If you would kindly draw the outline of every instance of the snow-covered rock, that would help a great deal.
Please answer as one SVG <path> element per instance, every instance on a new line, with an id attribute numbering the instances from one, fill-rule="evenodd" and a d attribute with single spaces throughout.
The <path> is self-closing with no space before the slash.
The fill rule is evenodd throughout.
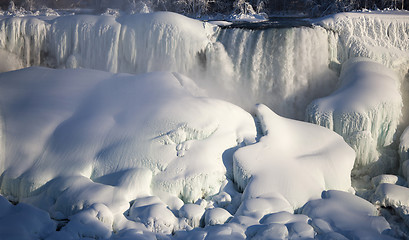
<path id="1" fill-rule="evenodd" d="M 374 195 L 374 197 L 373 201 L 385 207 L 393 207 L 397 208 L 401 206 L 404 206 L 409 207 L 409 188 L 393 184 L 387 183 L 383 183 L 378 186 Z"/>
<path id="2" fill-rule="evenodd" d="M 254 141 L 256 133 L 253 119 L 250 114 L 231 104 L 218 100 L 193 96 L 195 89 L 191 80 L 172 73 L 154 73 L 142 75 L 115 74 L 88 70 L 54 70 L 42 68 L 29 68 L 0 75 L 0 96 L 2 123 L 2 165 L 1 192 L 20 201 L 29 202 L 49 211 L 54 215 L 64 217 L 69 216 L 96 203 L 103 203 L 115 213 L 125 211 L 129 206 L 128 202 L 141 196 L 152 194 L 162 196 L 164 201 L 174 202 L 170 196 L 179 197 L 188 202 L 192 202 L 200 198 L 216 194 L 226 178 L 227 171 L 233 171 L 231 154 L 223 154 L 229 149 Z"/>
<path id="3" fill-rule="evenodd" d="M 372 200 L 374 203 L 383 207 L 393 207 L 395 214 L 398 214 L 405 225 L 406 223 L 406 228 L 409 227 L 409 188 L 397 185 L 387 183 L 383 183 L 378 186 Z"/>
<path id="4" fill-rule="evenodd" d="M 382 174 L 371 179 L 371 182 L 374 188 L 377 188 L 380 184 L 385 183 L 395 184 L 397 185 L 404 186 L 406 183 L 406 181 L 402 178 L 400 176 L 388 174 Z"/>
<path id="5" fill-rule="evenodd" d="M 312 219 L 312 225 L 317 233 L 325 239 L 394 239 L 388 235 L 390 227 L 386 219 L 378 215 L 378 210 L 369 202 L 352 194 L 345 192 L 331 190 L 323 192 L 322 199 L 314 200 L 307 203 L 303 208 L 302 213 L 308 216 Z"/>
<path id="6" fill-rule="evenodd" d="M 208 209 L 205 214 L 205 224 L 208 225 L 214 225 L 223 224 L 225 223 L 232 218 L 232 215 L 226 210 L 222 208 L 211 208 L 213 209 Z"/>
<path id="7" fill-rule="evenodd" d="M 201 205 L 195 204 L 184 204 L 179 211 L 179 217 L 187 219 L 186 220 L 187 224 L 194 228 L 199 227 L 204 225 L 203 222 L 203 216 L 205 212 L 205 210 Z"/>
<path id="8" fill-rule="evenodd" d="M 308 121 L 328 128 L 343 136 L 345 140 L 356 152 L 357 156 L 355 164 L 356 167 L 363 167 L 379 160 L 379 151 L 393 142 L 395 132 L 401 116 L 402 100 L 399 89 L 400 83 L 395 73 L 384 66 L 369 59 L 361 58 L 354 58 L 343 64 L 340 78 L 341 84 L 339 88 L 329 96 L 315 100 L 308 106 L 306 113 L 306 117 Z"/>
<path id="9" fill-rule="evenodd" d="M 241 148 L 234 153 L 234 178 L 239 187 L 244 190 L 242 203 L 236 215 L 247 215 L 259 218 L 269 213 L 283 211 L 292 211 L 301 207 L 310 200 L 320 198 L 322 190 L 333 189 L 348 191 L 351 187 L 350 173 L 352 169 L 355 156 L 354 152 L 343 140 L 339 135 L 322 127 L 307 123 L 284 118 L 276 114 L 264 105 L 258 105 L 255 110 L 256 116 L 260 122 L 263 135 L 258 143 Z"/>

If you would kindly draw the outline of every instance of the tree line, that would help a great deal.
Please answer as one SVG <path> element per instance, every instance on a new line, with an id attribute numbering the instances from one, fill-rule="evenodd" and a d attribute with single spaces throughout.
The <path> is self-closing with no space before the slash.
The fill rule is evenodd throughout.
<path id="1" fill-rule="evenodd" d="M 118 0 L 114 1 L 108 0 L 13 0 L 14 7 L 20 8 L 21 7 L 27 10 L 34 10 L 43 7 L 47 7 L 55 9 L 89 8 L 98 11 L 103 11 L 109 8 L 138 11 L 142 8 L 147 8 L 153 11 L 173 11 L 188 15 L 198 16 L 207 15 L 239 13 L 252 14 L 256 13 L 275 14 L 303 14 L 315 17 L 340 12 L 345 12 L 354 10 L 371 9 L 404 9 L 409 10 L 409 0 Z M 11 1 L 7 0 L 0 0 L 0 7 L 4 10 L 8 9 Z"/>

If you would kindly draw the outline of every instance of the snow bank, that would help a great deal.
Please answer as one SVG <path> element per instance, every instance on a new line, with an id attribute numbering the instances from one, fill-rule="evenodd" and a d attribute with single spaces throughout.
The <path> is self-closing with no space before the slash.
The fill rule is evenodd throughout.
<path id="1" fill-rule="evenodd" d="M 317 233 L 324 239 L 395 239 L 390 236 L 390 227 L 388 223 L 383 217 L 379 216 L 376 208 L 369 202 L 352 194 L 333 190 L 324 192 L 321 199 L 311 201 L 303 208 L 302 213 L 309 216 L 312 220 L 312 225 Z"/>
<path id="2" fill-rule="evenodd" d="M 333 93 L 330 96 L 315 100 L 307 107 L 306 116 L 307 121 L 329 128 L 344 137 L 345 141 L 356 151 L 357 156 L 355 164 L 356 167 L 363 167 L 371 163 L 378 161 L 380 155 L 379 151 L 393 142 L 395 132 L 401 116 L 402 100 L 399 88 L 399 80 L 392 71 L 380 64 L 368 59 L 362 58 L 356 58 L 350 60 L 343 65 L 340 78 L 341 84 L 339 88 Z"/>
<path id="3" fill-rule="evenodd" d="M 4 156 L 1 184 L 1 192 L 5 195 L 20 201 L 26 201 L 49 211 L 54 218 L 62 219 L 99 202 L 106 205 L 114 214 L 130 207 L 128 202 L 137 197 L 153 194 L 161 196 L 164 201 L 172 202 L 172 195 L 188 202 L 217 193 L 226 177 L 226 171 L 232 171 L 231 154 L 224 154 L 227 150 L 254 141 L 256 133 L 252 116 L 234 105 L 222 101 L 192 96 L 193 82 L 185 77 L 181 81 L 181 75 L 169 73 L 154 73 L 136 76 L 124 74 L 116 75 L 104 72 L 85 70 L 54 70 L 42 68 L 30 68 L 22 70 L 0 74 L 0 98 L 2 118 L 2 140 Z"/>
<path id="4" fill-rule="evenodd" d="M 292 211 L 301 207 L 309 200 L 319 198 L 323 190 L 334 189 L 348 191 L 351 187 L 350 172 L 353 166 L 355 155 L 353 151 L 343 140 L 340 136 L 324 128 L 311 124 L 284 118 L 279 116 L 262 104 L 255 109 L 256 116 L 259 120 L 263 134 L 259 142 L 253 145 L 244 147 L 237 150 L 234 155 L 234 179 L 240 188 L 244 190 L 242 203 L 236 214 L 249 215 L 257 218 L 271 212 L 286 211 Z"/>

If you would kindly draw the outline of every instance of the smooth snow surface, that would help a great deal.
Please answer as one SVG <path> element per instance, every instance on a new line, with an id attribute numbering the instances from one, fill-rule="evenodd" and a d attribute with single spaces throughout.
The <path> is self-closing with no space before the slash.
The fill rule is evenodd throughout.
<path id="1" fill-rule="evenodd" d="M 258 202 L 263 200 L 272 204 L 264 206 L 262 214 L 285 210 L 292 211 L 301 207 L 311 199 L 318 198 L 323 190 L 334 189 L 348 191 L 351 187 L 350 173 L 352 169 L 355 157 L 355 153 L 343 140 L 339 135 L 322 127 L 281 117 L 274 113 L 264 105 L 258 105 L 255 111 L 263 132 L 263 137 L 256 144 L 238 149 L 234 155 L 234 178 L 240 188 L 244 190 L 242 203 L 238 211 L 244 215 L 259 215 Z"/>
<path id="2" fill-rule="evenodd" d="M 357 158 L 355 164 L 357 168 L 361 168 L 378 161 L 381 150 L 391 144 L 394 140 L 394 135 L 401 117 L 402 100 L 399 87 L 400 83 L 395 73 L 382 65 L 369 59 L 361 58 L 354 58 L 343 64 L 340 79 L 341 83 L 339 88 L 329 96 L 314 101 L 308 106 L 306 114 L 306 120 L 328 128 L 343 136 L 346 142 L 356 150 Z M 373 169 L 368 172 L 378 172 L 383 170 L 382 169 Z"/>

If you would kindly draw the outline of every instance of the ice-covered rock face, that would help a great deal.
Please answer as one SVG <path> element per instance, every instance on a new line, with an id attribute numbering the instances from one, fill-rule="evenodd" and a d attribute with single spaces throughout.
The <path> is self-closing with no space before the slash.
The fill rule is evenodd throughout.
<path id="1" fill-rule="evenodd" d="M 318 24 L 334 32 L 334 35 L 329 34 L 331 40 L 330 49 L 331 61 L 338 63 L 342 63 L 351 58 L 358 57 L 364 57 L 372 59 L 396 71 L 401 79 L 407 73 L 409 62 L 409 33 L 407 30 L 409 27 L 409 21 L 408 12 L 396 12 L 392 14 L 384 13 L 341 13 L 333 15 L 317 21 Z"/>
<path id="2" fill-rule="evenodd" d="M 357 155 L 355 166 L 359 168 L 378 161 L 381 150 L 389 145 L 393 142 L 395 132 L 401 117 L 402 100 L 399 89 L 400 83 L 395 73 L 382 65 L 368 59 L 360 58 L 350 60 L 343 65 L 340 78 L 341 84 L 338 90 L 331 94 L 330 96 L 315 100 L 307 107 L 306 116 L 307 121 L 326 127 L 336 132 L 342 136 L 349 145 L 353 147 Z M 380 172 L 377 169 L 373 169 L 369 172 Z"/>
<path id="3" fill-rule="evenodd" d="M 400 164 L 400 172 L 403 176 L 409 180 L 409 127 L 405 129 L 400 138 L 399 150 Z"/>
<path id="4" fill-rule="evenodd" d="M 188 202 L 217 193 L 226 176 L 226 168 L 231 169 L 231 154 L 225 154 L 226 150 L 248 142 L 254 141 L 256 133 L 253 119 L 250 114 L 231 104 L 218 100 L 192 96 L 195 90 L 193 81 L 178 74 L 164 73 L 154 73 L 136 76 L 124 74 L 115 75 L 103 72 L 79 70 L 55 70 L 40 68 L 30 68 L 18 71 L 0 74 L 0 98 L 2 118 L 2 166 L 1 193 L 19 199 L 40 194 L 47 198 L 54 199 L 51 203 L 55 211 L 67 215 L 95 202 L 107 193 L 116 197 L 102 200 L 105 205 L 118 202 L 122 199 L 129 201 L 142 194 L 154 193 L 167 199 L 168 195 L 179 197 Z M 77 199 L 70 202 L 73 197 Z"/>
<path id="5" fill-rule="evenodd" d="M 350 190 L 351 186 L 350 172 L 353 166 L 355 156 L 354 152 L 343 140 L 340 136 L 324 128 L 307 123 L 284 118 L 279 116 L 263 105 L 258 105 L 255 111 L 263 132 L 263 137 L 256 144 L 240 148 L 234 155 L 234 179 L 243 191 L 243 201 L 236 215 L 245 215 L 257 218 L 271 212 L 286 211 L 292 211 L 303 206 L 310 199 L 319 198 L 322 191 L 327 189 Z"/>

